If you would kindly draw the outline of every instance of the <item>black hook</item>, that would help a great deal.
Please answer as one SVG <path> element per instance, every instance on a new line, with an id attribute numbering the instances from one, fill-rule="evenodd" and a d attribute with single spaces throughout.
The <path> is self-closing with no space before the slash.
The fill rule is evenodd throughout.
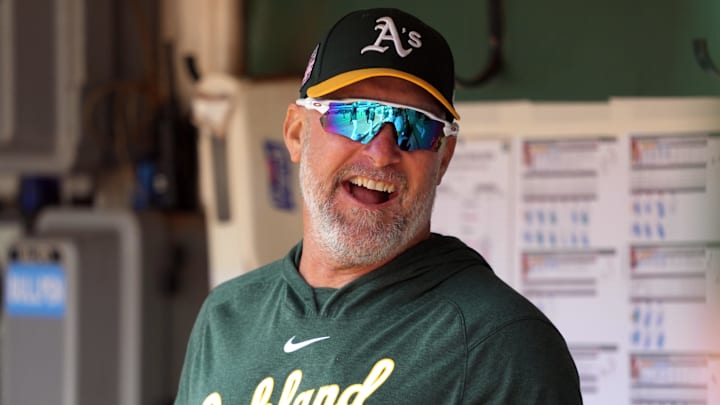
<path id="1" fill-rule="evenodd" d="M 695 57 L 698 63 L 703 70 L 707 73 L 713 73 L 716 75 L 720 76 L 720 69 L 716 66 L 709 53 L 708 47 L 706 39 L 693 39 L 693 46 Z"/>
<path id="2" fill-rule="evenodd" d="M 197 66 L 197 62 L 195 56 L 191 55 L 186 55 L 183 59 L 186 71 L 189 75 L 193 82 L 196 82 L 200 80 L 201 76 Z"/>
<path id="3" fill-rule="evenodd" d="M 502 35 L 503 29 L 502 24 L 503 20 L 502 9 L 502 0 L 488 0 L 488 11 L 490 31 L 489 45 L 490 47 L 488 62 L 485 68 L 476 78 L 468 80 L 456 77 L 456 80 L 459 85 L 467 87 L 476 86 L 483 84 L 499 74 L 504 64 L 502 52 Z"/>

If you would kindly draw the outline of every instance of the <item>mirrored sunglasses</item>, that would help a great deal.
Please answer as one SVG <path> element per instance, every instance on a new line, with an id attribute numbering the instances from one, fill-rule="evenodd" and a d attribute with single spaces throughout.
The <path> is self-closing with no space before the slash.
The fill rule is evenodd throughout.
<path id="1" fill-rule="evenodd" d="M 426 111 L 404 105 L 368 100 L 325 100 L 309 98 L 297 99 L 296 104 L 321 113 L 320 124 L 328 132 L 343 136 L 363 144 L 369 143 L 380 131 L 384 124 L 389 123 L 394 126 L 397 136 L 397 144 L 402 151 L 426 150 L 438 151 L 444 136 L 457 136 L 459 129 L 458 124 L 444 120 Z"/>

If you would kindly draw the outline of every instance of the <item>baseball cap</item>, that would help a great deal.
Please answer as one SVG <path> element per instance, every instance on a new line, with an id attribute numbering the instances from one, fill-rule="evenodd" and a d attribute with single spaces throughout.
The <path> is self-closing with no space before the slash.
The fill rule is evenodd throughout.
<path id="1" fill-rule="evenodd" d="M 300 89 L 300 97 L 318 98 L 349 85 L 368 78 L 380 76 L 397 77 L 411 82 L 427 91 L 441 103 L 447 111 L 449 120 L 460 118 L 453 105 L 455 88 L 454 63 L 452 53 L 444 37 L 434 29 L 417 18 L 401 10 L 392 8 L 377 8 L 351 12 L 339 20 L 318 43 L 310 56 Z"/>

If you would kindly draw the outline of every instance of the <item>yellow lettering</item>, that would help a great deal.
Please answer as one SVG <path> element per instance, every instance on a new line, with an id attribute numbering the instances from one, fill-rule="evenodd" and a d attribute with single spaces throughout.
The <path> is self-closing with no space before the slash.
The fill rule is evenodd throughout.
<path id="1" fill-rule="evenodd" d="M 313 389 L 302 392 L 301 395 L 300 393 L 293 403 L 293 405 L 311 405 L 311 403 L 310 402 L 315 391 L 314 389 Z"/>
<path id="2" fill-rule="evenodd" d="M 291 405 L 291 402 L 299 388 L 302 378 L 302 370 L 295 370 L 289 374 L 286 380 L 279 400 L 278 405 Z"/>
<path id="3" fill-rule="evenodd" d="M 356 384 L 349 386 L 342 394 L 337 405 L 363 405 L 365 400 L 371 396 L 377 389 L 385 383 L 394 370 L 395 363 L 392 359 L 387 358 L 377 361 L 364 381 L 362 385 Z M 353 397 L 353 401 L 349 403 L 350 397 Z"/>
<path id="4" fill-rule="evenodd" d="M 384 384 L 392 373 L 394 369 L 395 364 L 393 360 L 386 358 L 378 361 L 366 378 L 363 383 L 363 388 L 361 393 L 363 397 L 363 401 L 366 399 L 380 387 Z"/>
<path id="5" fill-rule="evenodd" d="M 207 398 L 203 401 L 202 405 L 222 405 L 222 399 L 219 393 L 215 392 L 206 397 Z"/>
<path id="6" fill-rule="evenodd" d="M 339 385 L 335 384 L 321 386 L 317 390 L 311 389 L 298 393 L 303 377 L 303 371 L 298 369 L 291 372 L 287 377 L 277 405 L 364 405 L 365 401 L 387 381 L 394 370 L 395 364 L 392 359 L 384 358 L 375 363 L 362 384 L 353 384 L 347 387 L 341 393 Z M 252 397 L 251 405 L 273 405 L 269 402 L 273 394 L 274 382 L 272 377 L 267 377 L 259 383 Z M 219 393 L 213 393 L 204 400 L 203 405 L 223 405 Z"/>
<path id="7" fill-rule="evenodd" d="M 254 393 L 252 398 L 251 405 L 273 405 L 269 401 L 273 391 L 274 387 L 274 381 L 272 377 L 268 377 L 263 380 L 258 385 Z"/>
<path id="8" fill-rule="evenodd" d="M 339 393 L 339 386 L 336 384 L 319 387 L 316 398 L 311 405 L 335 405 L 335 402 L 338 397 Z"/>
<path id="9" fill-rule="evenodd" d="M 356 401 L 350 402 L 350 398 L 352 397 L 356 398 L 359 393 L 361 392 L 362 388 L 362 384 L 354 384 L 347 387 L 342 393 L 338 401 L 337 405 L 347 405 L 354 404 Z"/>

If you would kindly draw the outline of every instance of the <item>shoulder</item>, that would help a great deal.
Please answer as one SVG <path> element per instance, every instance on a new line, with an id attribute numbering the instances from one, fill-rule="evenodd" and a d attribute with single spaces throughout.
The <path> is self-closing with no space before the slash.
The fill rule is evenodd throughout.
<path id="1" fill-rule="evenodd" d="M 581 403 L 578 374 L 564 338 L 551 322 L 536 306 L 498 277 L 484 260 L 467 246 L 450 255 L 452 264 L 441 270 L 452 274 L 433 290 L 437 298 L 453 306 L 462 320 L 468 352 L 467 369 L 468 382 L 466 397 L 476 403 L 519 403 L 538 404 L 542 403 L 575 404 Z M 488 385 L 495 388 L 491 392 L 487 390 Z"/>
<path id="2" fill-rule="evenodd" d="M 450 275 L 435 290 L 436 297 L 453 305 L 464 321 L 469 346 L 475 345 L 500 330 L 511 325 L 542 324 L 551 332 L 560 336 L 553 325 L 537 307 L 496 275 L 484 259 L 477 252 L 457 241 L 455 249 L 441 271 Z"/>
<path id="3" fill-rule="evenodd" d="M 536 318 L 527 318 L 506 324 L 476 344 L 469 352 L 467 372 L 466 398 L 475 403 L 498 404 L 516 403 L 531 404 L 582 404 L 582 399 L 579 376 L 574 362 L 564 340 L 551 324 Z M 481 364 L 489 364 L 497 366 L 486 367 Z M 491 391 L 486 388 L 493 387 Z"/>

